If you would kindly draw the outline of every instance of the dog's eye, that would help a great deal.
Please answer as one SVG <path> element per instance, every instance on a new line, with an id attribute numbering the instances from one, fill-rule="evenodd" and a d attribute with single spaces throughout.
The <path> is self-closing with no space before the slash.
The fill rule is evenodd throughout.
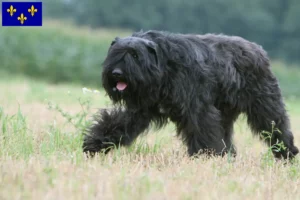
<path id="1" fill-rule="evenodd" d="M 138 58 L 138 57 L 137 53 L 133 52 L 131 53 L 132 57 L 137 58 Z"/>

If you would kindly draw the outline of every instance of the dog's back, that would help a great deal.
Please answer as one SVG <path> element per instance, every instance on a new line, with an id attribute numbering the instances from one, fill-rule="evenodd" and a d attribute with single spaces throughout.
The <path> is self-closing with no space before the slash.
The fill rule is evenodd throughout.
<path id="1" fill-rule="evenodd" d="M 190 34 L 182 34 L 151 30 L 146 32 L 137 32 L 132 35 L 134 37 L 139 37 L 148 39 L 156 42 L 159 41 L 171 41 L 172 44 L 181 44 L 185 45 L 187 40 L 191 42 L 187 46 L 195 48 L 195 44 L 198 43 L 198 47 L 203 53 L 210 50 L 212 54 L 217 56 L 219 61 L 224 60 L 224 64 L 228 64 L 231 60 L 233 63 L 237 61 L 236 66 L 246 66 L 255 70 L 259 67 L 269 67 L 269 59 L 266 51 L 259 45 L 255 43 L 238 36 L 230 36 L 222 34 L 206 34 L 202 35 Z"/>
<path id="2" fill-rule="evenodd" d="M 239 66 L 250 67 L 255 69 L 257 67 L 269 67 L 269 59 L 266 51 L 259 45 L 253 42 L 251 42 L 241 37 L 237 36 L 231 36 L 219 34 L 218 35 L 214 34 L 206 34 L 204 35 L 196 35 L 199 39 L 207 44 L 219 57 L 223 57 L 226 61 L 226 62 L 230 61 L 237 62 L 244 62 L 242 63 L 237 63 L 234 65 Z M 241 69 L 244 70 L 246 69 Z"/>

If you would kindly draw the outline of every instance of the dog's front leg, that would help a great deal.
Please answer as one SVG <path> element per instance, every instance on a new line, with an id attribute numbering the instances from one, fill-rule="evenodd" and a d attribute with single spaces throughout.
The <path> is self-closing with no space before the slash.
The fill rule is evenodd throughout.
<path id="1" fill-rule="evenodd" d="M 83 149 L 84 152 L 89 153 L 92 157 L 95 153 L 103 151 L 107 154 L 111 148 L 116 147 L 123 146 L 127 146 L 131 144 L 138 136 L 140 134 L 146 130 L 149 125 L 151 120 L 150 116 L 147 112 L 139 111 L 135 111 L 123 110 L 119 108 L 115 108 L 110 111 L 106 110 L 102 110 L 95 118 L 96 123 L 91 126 L 87 131 L 84 136 Z"/>
<path id="2" fill-rule="evenodd" d="M 213 105 L 209 105 L 204 109 L 199 109 L 194 112 L 190 112 L 183 115 L 181 119 L 176 122 L 177 126 L 178 133 L 179 133 L 186 144 L 188 148 L 188 154 L 191 156 L 204 153 L 208 155 L 223 155 L 227 152 L 228 148 L 224 140 L 225 132 L 221 124 L 221 117 L 219 112 Z"/>

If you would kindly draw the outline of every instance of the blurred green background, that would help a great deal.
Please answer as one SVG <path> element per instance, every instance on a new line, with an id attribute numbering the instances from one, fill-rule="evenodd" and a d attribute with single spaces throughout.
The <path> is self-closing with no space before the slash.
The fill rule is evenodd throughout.
<path id="1" fill-rule="evenodd" d="M 20 74 L 54 83 L 68 82 L 81 84 L 85 86 L 101 87 L 101 66 L 111 40 L 115 37 L 129 35 L 133 31 L 155 29 L 175 32 L 204 34 L 208 32 L 242 36 L 247 39 L 258 43 L 266 49 L 271 57 L 274 70 L 279 79 L 285 97 L 300 97 L 300 8 L 300 0 L 184 0 L 81 0 L 43 0 L 44 16 L 44 26 L 35 28 L 29 27 L 0 27 L 0 44 L 1 48 L 0 55 L 0 69 L 2 74 Z"/>

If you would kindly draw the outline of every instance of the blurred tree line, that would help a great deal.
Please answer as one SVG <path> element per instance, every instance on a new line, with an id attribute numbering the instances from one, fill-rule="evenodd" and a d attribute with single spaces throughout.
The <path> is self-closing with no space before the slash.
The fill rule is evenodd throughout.
<path id="1" fill-rule="evenodd" d="M 300 58 L 300 23 L 297 23 L 297 16 L 299 16 L 300 4 L 297 0 L 252 0 L 245 2 L 238 0 L 195 0 L 188 0 L 184 2 L 180 0 L 154 0 L 150 1 L 140 0 L 47 0 L 43 0 L 44 18 L 56 18 L 61 22 L 47 23 L 45 28 L 0 28 L 0 46 L 6 47 L 4 51 L 0 51 L 0 73 L 5 72 L 12 74 L 21 74 L 55 83 L 65 82 L 80 83 L 86 86 L 99 86 L 101 82 L 101 64 L 107 53 L 107 49 L 115 35 L 122 36 L 129 34 L 128 29 L 136 30 L 158 29 L 186 33 L 196 33 L 201 34 L 209 32 L 239 35 L 263 45 L 264 47 L 274 59 L 272 63 L 274 72 L 279 79 L 285 96 L 295 96 L 300 97 L 300 72 L 299 68 Z M 70 19 L 78 24 L 95 28 L 99 27 L 118 28 L 118 30 L 102 29 L 94 31 L 81 27 L 74 26 L 69 23 Z M 296 64 L 288 64 L 280 61 L 281 58 Z M 127 29 L 120 32 L 119 27 Z M 285 66 L 291 66 L 288 71 Z M 9 0 L 13 1 L 26 1 L 24 0 Z M 298 65 L 298 69 L 292 67 Z"/>
<path id="2" fill-rule="evenodd" d="M 79 25 L 87 25 L 94 28 L 101 27 L 108 27 L 129 28 L 135 30 L 146 29 L 155 29 L 186 33 L 197 33 L 201 34 L 210 32 L 215 33 L 221 33 L 233 35 L 238 35 L 261 44 L 269 53 L 273 57 L 292 62 L 300 62 L 300 21 L 300 0 L 196 0 L 44 0 L 45 6 L 46 16 L 57 18 L 68 18 L 73 20 Z"/>
<path id="3" fill-rule="evenodd" d="M 289 62 L 295 62 L 300 63 L 300 21 L 300 0 L 42 0 L 44 4 L 45 17 L 51 18 L 72 20 L 78 25 L 83 25 L 93 27 L 122 28 L 131 29 L 135 31 L 141 30 L 154 29 L 185 33 L 196 33 L 200 34 L 209 33 L 220 33 L 232 35 L 237 35 L 258 43 L 264 47 L 268 52 L 270 56 Z"/>

